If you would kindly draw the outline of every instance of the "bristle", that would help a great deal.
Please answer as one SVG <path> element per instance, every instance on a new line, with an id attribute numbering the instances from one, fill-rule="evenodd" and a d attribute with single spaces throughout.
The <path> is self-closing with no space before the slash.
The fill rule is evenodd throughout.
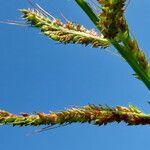
<path id="1" fill-rule="evenodd" d="M 21 22 L 10 20 L 6 21 L 0 21 L 0 24 L 4 24 L 15 25 L 19 26 L 28 27 L 28 25 L 26 23 L 22 22 Z"/>

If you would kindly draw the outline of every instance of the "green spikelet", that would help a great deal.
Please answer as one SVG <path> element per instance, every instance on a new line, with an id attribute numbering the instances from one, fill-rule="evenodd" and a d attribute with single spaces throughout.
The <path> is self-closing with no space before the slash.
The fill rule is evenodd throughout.
<path id="1" fill-rule="evenodd" d="M 23 18 L 28 21 L 28 23 L 35 27 L 39 28 L 43 34 L 56 41 L 66 43 L 76 43 L 80 44 L 87 45 L 91 44 L 93 47 L 100 47 L 105 48 L 109 46 L 109 41 L 96 33 L 94 30 L 88 30 L 84 27 L 78 24 L 76 25 L 71 22 L 63 23 L 58 19 L 54 18 L 50 18 L 49 16 L 46 16 L 42 13 L 35 9 L 23 9 L 19 10 L 23 13 Z"/>

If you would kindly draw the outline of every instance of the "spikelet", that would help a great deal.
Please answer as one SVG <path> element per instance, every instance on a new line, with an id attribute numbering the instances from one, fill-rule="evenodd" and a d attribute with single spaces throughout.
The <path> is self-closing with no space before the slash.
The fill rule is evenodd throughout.
<path id="1" fill-rule="evenodd" d="M 100 5 L 101 3 L 102 9 L 102 10 L 99 15 L 100 21 L 99 20 L 99 25 L 101 29 L 101 31 L 105 38 L 112 39 L 114 39 L 117 35 L 120 32 L 124 32 L 128 30 L 128 27 L 125 20 L 124 16 L 124 12 L 125 0 L 97 0 Z"/>
<path id="2" fill-rule="evenodd" d="M 109 41 L 96 33 L 94 30 L 88 30 L 84 27 L 81 25 L 70 22 L 62 23 L 59 19 L 55 18 L 50 15 L 45 11 L 44 12 L 40 10 L 40 11 L 37 9 L 21 9 L 20 11 L 22 12 L 23 16 L 24 19 L 27 20 L 28 24 L 30 24 L 35 27 L 40 29 L 43 34 L 56 41 L 64 43 L 76 43 L 85 45 L 89 45 L 90 44 L 94 47 L 100 47 L 105 48 L 109 46 Z"/>

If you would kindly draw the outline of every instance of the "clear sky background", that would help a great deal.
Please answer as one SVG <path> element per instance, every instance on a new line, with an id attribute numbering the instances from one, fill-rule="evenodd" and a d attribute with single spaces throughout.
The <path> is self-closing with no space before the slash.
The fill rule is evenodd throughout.
<path id="1" fill-rule="evenodd" d="M 89 104 L 106 104 L 110 106 L 122 105 L 126 106 L 130 103 L 136 105 L 146 113 L 150 113 L 150 107 L 147 103 L 150 99 L 150 94 L 146 87 L 139 81 L 132 76 L 133 72 L 126 62 L 119 57 L 115 56 L 103 49 L 92 49 L 90 46 L 86 47 L 79 45 L 63 45 L 49 39 L 43 35 L 39 34 L 39 30 L 32 28 L 14 26 L 1 24 L 0 27 L 0 108 L 15 113 L 24 112 L 33 113 L 38 111 L 61 110 L 74 106 L 81 106 Z M 149 149 L 150 126 L 128 126 L 123 123 L 113 123 L 106 126 L 100 127 L 88 124 L 74 124 L 34 135 L 26 136 L 41 127 L 22 127 L 0 126 L 0 150 L 25 150 L 29 149 L 36 150 L 46 150 L 50 149 L 57 150 L 90 150 L 101 149 L 108 150 L 112 149 L 116 150 L 137 149 L 135 150 Z M 126 16 L 133 34 L 137 39 L 142 49 L 150 56 L 150 41 L 149 37 L 150 31 L 150 1 L 146 0 L 131 0 L 126 11 Z M 88 28 L 94 27 L 88 18 L 73 0 L 34 0 L 45 9 L 55 16 L 61 17 L 60 10 L 68 19 L 78 23 L 82 23 Z M 31 7 L 26 0 L 0 0 L 0 20 L 20 20 L 20 14 L 18 9 Z M 108 50 L 114 51 L 113 47 Z"/>

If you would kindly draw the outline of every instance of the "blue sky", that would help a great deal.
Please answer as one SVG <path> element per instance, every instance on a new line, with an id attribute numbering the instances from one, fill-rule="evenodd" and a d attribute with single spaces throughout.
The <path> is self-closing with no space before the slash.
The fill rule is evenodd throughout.
<path id="1" fill-rule="evenodd" d="M 69 107 L 76 106 L 81 106 L 89 104 L 106 104 L 111 106 L 122 105 L 127 106 L 130 102 L 149 114 L 150 107 L 147 103 L 150 99 L 150 93 L 143 84 L 132 76 L 133 72 L 131 68 L 119 57 L 115 56 L 108 52 L 102 49 L 92 49 L 90 46 L 86 47 L 79 45 L 63 45 L 49 39 L 39 33 L 38 29 L 6 25 L 1 24 L 0 27 L 0 108 L 15 113 L 24 112 L 33 113 L 39 111 L 47 112 L 50 110 L 62 110 Z M 24 150 L 28 149 L 45 150 L 49 149 L 60 150 L 85 150 L 103 149 L 108 150 L 112 149 L 119 150 L 132 149 L 141 150 L 143 147 L 148 150 L 149 144 L 149 134 L 150 136 L 149 126 L 134 126 L 136 127 L 127 126 L 123 123 L 118 124 L 114 123 L 99 127 L 87 124 L 75 124 L 34 135 L 26 136 L 41 127 L 22 127 L 0 126 L 0 149 L 11 150 Z M 150 1 L 144 0 L 131 0 L 126 11 L 126 16 L 131 30 L 138 41 L 142 49 L 150 56 L 149 47 L 150 47 L 149 36 L 149 30 L 150 22 L 149 18 L 150 10 L 149 11 Z M 88 28 L 94 27 L 88 18 L 76 4 L 73 0 L 34 0 L 40 5 L 56 17 L 61 17 L 60 10 L 68 19 L 77 23 L 81 23 Z M 6 0 L 1 2 L 0 11 L 0 20 L 20 20 L 20 14 L 18 9 L 31 7 L 26 0 L 19 1 L 17 0 Z M 113 47 L 108 50 L 114 51 Z"/>

